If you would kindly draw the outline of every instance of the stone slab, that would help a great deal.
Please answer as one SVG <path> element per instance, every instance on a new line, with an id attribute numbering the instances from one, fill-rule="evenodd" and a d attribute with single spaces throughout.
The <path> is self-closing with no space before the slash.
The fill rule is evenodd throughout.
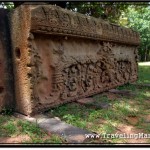
<path id="1" fill-rule="evenodd" d="M 133 82 L 137 80 L 137 70 L 138 46 L 140 42 L 139 35 L 135 31 L 112 24 L 100 19 L 98 19 L 77 13 L 51 5 L 20 5 L 10 14 L 12 47 L 15 81 L 16 111 L 26 115 L 34 115 L 53 107 L 69 102 L 75 101 L 78 99 L 85 98 L 130 82 Z"/>
<path id="2" fill-rule="evenodd" d="M 86 141 L 87 140 L 85 134 L 91 134 L 91 132 L 79 128 L 66 123 L 56 118 L 48 118 L 47 116 L 43 115 L 37 115 L 33 117 L 30 117 L 26 116 L 16 113 L 15 112 L 15 117 L 20 117 L 18 118 L 24 119 L 33 123 L 37 123 L 38 126 L 43 129 L 48 133 L 56 134 L 64 138 L 67 142 L 72 143 L 82 143 Z"/>

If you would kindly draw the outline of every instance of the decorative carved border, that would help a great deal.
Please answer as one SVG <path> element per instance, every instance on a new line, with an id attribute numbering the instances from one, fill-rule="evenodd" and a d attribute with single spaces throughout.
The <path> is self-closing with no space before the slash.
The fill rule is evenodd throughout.
<path id="1" fill-rule="evenodd" d="M 65 10 L 57 6 L 55 6 L 47 5 L 49 6 L 41 5 L 33 8 L 32 7 L 31 16 L 31 32 L 34 32 L 46 34 L 53 34 L 70 36 L 74 36 L 83 38 L 87 38 L 95 40 L 111 41 L 119 43 L 130 44 L 135 45 L 139 45 L 140 41 L 138 33 L 128 28 L 123 27 L 113 24 L 107 22 L 101 19 L 97 19 L 93 17 L 86 16 L 79 13 L 75 13 L 68 10 Z"/>

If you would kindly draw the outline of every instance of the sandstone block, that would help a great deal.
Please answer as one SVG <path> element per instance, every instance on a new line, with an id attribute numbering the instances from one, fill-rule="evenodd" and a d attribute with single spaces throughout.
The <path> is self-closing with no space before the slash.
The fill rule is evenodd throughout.
<path id="1" fill-rule="evenodd" d="M 16 110 L 24 114 L 29 115 L 43 111 L 57 105 L 83 98 L 111 89 L 129 82 L 133 82 L 137 80 L 137 48 L 139 44 L 139 35 L 135 31 L 106 22 L 102 20 L 69 11 L 56 6 L 46 5 L 21 5 L 12 12 L 10 22 L 11 20 L 11 35 L 13 51 L 13 57 L 15 80 Z"/>

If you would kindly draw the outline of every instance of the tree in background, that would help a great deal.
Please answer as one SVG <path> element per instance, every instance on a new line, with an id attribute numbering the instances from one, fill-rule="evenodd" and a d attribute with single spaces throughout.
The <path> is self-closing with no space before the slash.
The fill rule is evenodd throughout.
<path id="1" fill-rule="evenodd" d="M 14 3 L 12 2 L 0 2 L 0 5 L 4 8 L 10 10 L 14 9 Z"/>
<path id="2" fill-rule="evenodd" d="M 142 7 L 138 8 L 131 5 L 130 5 L 127 10 L 120 19 L 120 23 L 122 26 L 129 27 L 140 33 L 141 43 L 140 48 L 139 46 L 139 51 L 140 61 L 150 61 L 150 6 L 148 5 L 146 5 Z"/>
<path id="3" fill-rule="evenodd" d="M 124 2 L 68 2 L 67 5 L 67 9 L 69 9 L 73 11 L 79 12 L 83 14 L 84 14 L 98 18 L 102 18 L 103 19 L 108 20 L 114 23 L 117 23 L 122 11 L 124 11 L 128 8 L 128 4 L 127 6 Z"/>

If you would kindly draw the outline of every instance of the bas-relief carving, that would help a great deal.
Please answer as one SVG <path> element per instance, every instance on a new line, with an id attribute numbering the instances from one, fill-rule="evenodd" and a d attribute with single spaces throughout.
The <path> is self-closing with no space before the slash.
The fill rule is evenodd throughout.
<path id="1" fill-rule="evenodd" d="M 30 65 L 32 69 L 32 75 L 34 75 L 33 88 L 33 94 L 37 102 L 41 105 L 47 105 L 63 103 L 69 101 L 83 97 L 89 96 L 100 92 L 123 84 L 136 79 L 137 76 L 137 72 L 135 64 L 136 59 L 134 53 L 135 47 L 122 45 L 110 42 L 97 42 L 93 44 L 89 41 L 91 48 L 92 53 L 88 53 L 89 49 L 87 52 L 83 45 L 81 47 L 84 51 L 76 56 L 72 55 L 76 50 L 76 46 L 72 49 L 68 46 L 71 40 L 65 40 L 65 38 L 60 38 L 60 41 L 56 38 L 51 38 L 47 37 L 47 39 L 39 36 L 31 41 L 32 48 L 31 52 L 33 57 L 32 62 L 33 65 Z M 123 59 L 121 53 L 123 52 L 119 49 L 125 49 L 127 50 L 125 59 Z M 68 55 L 67 49 L 73 52 Z M 118 46 L 118 55 L 115 51 Z M 75 44 L 76 45 L 80 42 L 77 40 Z M 84 41 L 80 40 L 81 44 Z M 135 74 L 135 79 L 133 78 Z M 32 33 L 32 37 L 34 36 Z M 47 47 L 44 46 L 47 45 Z"/>
<path id="2" fill-rule="evenodd" d="M 24 60 L 28 59 L 28 63 L 24 62 L 23 67 L 27 66 L 27 79 L 29 86 L 31 95 L 27 96 L 32 98 L 30 100 L 32 112 L 24 111 L 25 114 L 36 113 L 48 109 L 52 106 L 76 100 L 77 99 L 89 96 L 116 87 L 125 83 L 132 82 L 137 79 L 137 58 L 138 60 L 137 47 L 139 44 L 139 38 L 138 34 L 130 29 L 128 29 L 106 22 L 102 20 L 71 12 L 57 7 L 41 5 L 42 6 L 25 6 L 29 12 L 23 15 L 30 14 L 25 18 L 29 18 L 26 28 L 27 30 L 20 30 L 20 34 L 29 36 L 23 39 L 28 43 L 26 47 L 23 44 L 24 54 L 27 50 L 27 56 L 22 55 Z M 25 17 L 21 17 L 22 21 L 20 25 L 24 28 Z M 24 13 L 26 9 L 22 6 L 23 10 Z M 14 34 L 18 33 L 18 29 Z M 21 101 L 25 101 L 23 98 Z"/>

